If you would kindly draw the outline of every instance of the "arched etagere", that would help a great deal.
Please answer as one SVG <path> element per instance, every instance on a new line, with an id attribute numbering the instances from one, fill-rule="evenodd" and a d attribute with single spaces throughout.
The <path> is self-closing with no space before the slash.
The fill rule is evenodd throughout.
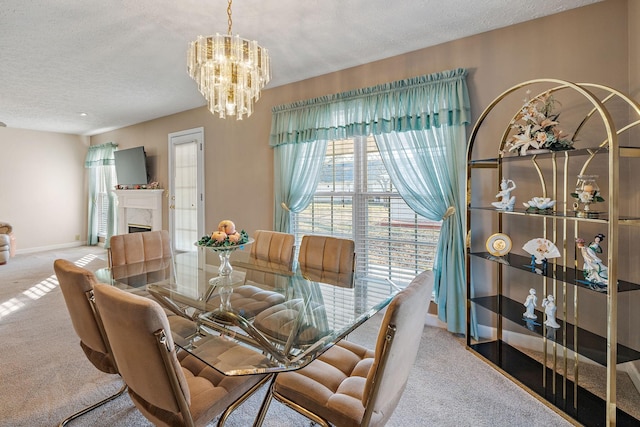
<path id="1" fill-rule="evenodd" d="M 640 425 L 640 407 L 637 403 L 638 389 L 631 384 L 635 374 L 640 381 L 640 246 L 640 194 L 640 138 L 640 105 L 630 97 L 612 88 L 592 83 L 576 83 L 555 79 L 537 79 L 521 83 L 500 94 L 482 113 L 473 128 L 468 143 L 467 182 L 467 347 L 570 420 L 585 425 Z M 523 105 L 522 98 L 534 99 L 547 94 L 561 102 L 562 115 L 557 119 L 559 127 L 570 127 L 573 149 L 540 153 L 538 149 L 525 155 L 510 151 L 508 142 L 514 133 L 513 126 Z M 601 257 L 608 270 L 608 285 L 591 281 L 583 273 L 583 257 L 575 242 L 601 234 L 606 236 Z M 549 315 L 537 303 L 534 320 L 524 317 L 524 302 L 530 289 L 534 289 L 539 301 L 551 294 L 556 300 L 559 329 L 544 325 Z M 586 210 L 577 195 L 578 176 L 595 175 L 600 186 L 595 210 Z M 555 243 L 559 256 L 550 258 L 541 266 L 522 247 L 533 238 Z M 516 183 L 514 209 L 496 209 L 491 203 L 503 177 Z M 504 237 L 512 247 L 509 253 L 492 252 L 486 244 L 496 235 Z M 548 198 L 556 202 L 551 209 L 535 210 L 522 205 L 534 197 Z"/>

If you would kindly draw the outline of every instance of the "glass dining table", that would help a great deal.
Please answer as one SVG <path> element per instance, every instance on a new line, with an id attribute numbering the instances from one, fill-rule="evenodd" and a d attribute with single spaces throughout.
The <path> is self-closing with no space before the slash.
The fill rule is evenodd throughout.
<path id="1" fill-rule="evenodd" d="M 217 257 L 206 248 L 200 248 L 195 251 L 176 254 L 171 258 L 98 270 L 96 274 L 98 280 L 137 293 L 152 297 L 162 305 L 169 315 L 178 316 L 193 323 L 195 332 L 187 335 L 178 330 L 172 332 L 175 344 L 225 375 L 240 375 L 274 373 L 298 369 L 306 365 L 386 306 L 400 289 L 390 281 L 356 276 L 352 287 L 343 287 L 310 279 L 298 269 L 289 270 L 278 265 L 253 260 L 246 251 L 234 251 L 227 260 L 226 270 L 215 263 Z"/>

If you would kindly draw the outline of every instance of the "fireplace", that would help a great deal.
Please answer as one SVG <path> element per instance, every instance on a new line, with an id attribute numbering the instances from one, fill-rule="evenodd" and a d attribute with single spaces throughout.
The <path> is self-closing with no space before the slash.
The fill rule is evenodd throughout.
<path id="1" fill-rule="evenodd" d="M 152 227 L 148 225 L 136 224 L 127 224 L 128 229 L 128 233 L 130 233 L 147 232 L 152 231 Z"/>
<path id="2" fill-rule="evenodd" d="M 162 199 L 163 189 L 145 189 L 135 190 L 114 190 L 118 200 L 118 234 L 125 234 L 135 232 L 153 231 L 162 230 Z"/>

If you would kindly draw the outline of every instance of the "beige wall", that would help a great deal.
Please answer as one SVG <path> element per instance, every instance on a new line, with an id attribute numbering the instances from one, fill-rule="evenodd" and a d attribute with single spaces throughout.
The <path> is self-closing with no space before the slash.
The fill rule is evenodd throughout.
<path id="1" fill-rule="evenodd" d="M 42 132 L 0 127 L 0 220 L 13 224 L 18 253 L 78 245 L 86 240 L 86 223 L 87 190 L 85 179 L 84 161 L 89 143 L 88 138 L 75 135 Z"/>
<path id="2" fill-rule="evenodd" d="M 272 106 L 460 67 L 469 69 L 468 81 L 474 120 L 495 97 L 509 87 L 524 80 L 545 77 L 602 83 L 625 91 L 629 89 L 629 54 L 627 24 L 627 3 L 623 0 L 608 0 L 598 4 L 452 42 L 292 84 L 265 90 L 252 117 L 241 121 L 222 120 L 211 114 L 204 107 L 92 137 L 92 145 L 114 140 L 122 149 L 143 144 L 150 155 L 155 156 L 157 178 L 163 186 L 167 186 L 167 133 L 201 126 L 205 128 L 206 154 L 206 230 L 212 230 L 221 218 L 230 218 L 249 232 L 261 228 L 271 228 L 273 221 L 273 157 L 268 145 Z M 275 62 L 273 71 L 276 75 L 279 67 Z"/>

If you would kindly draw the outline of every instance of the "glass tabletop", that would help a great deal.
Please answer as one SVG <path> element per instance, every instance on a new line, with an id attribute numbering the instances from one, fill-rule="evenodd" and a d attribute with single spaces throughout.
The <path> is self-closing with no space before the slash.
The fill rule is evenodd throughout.
<path id="1" fill-rule="evenodd" d="M 253 260 L 246 251 L 235 251 L 230 256 L 231 272 L 213 264 L 218 256 L 207 256 L 206 248 L 191 252 L 177 254 L 171 259 L 161 260 L 96 271 L 96 276 L 101 281 L 136 292 L 152 295 L 169 313 L 194 323 L 197 333 L 187 336 L 180 330 L 171 330 L 177 345 L 226 375 L 240 375 L 277 372 L 299 369 L 356 328 L 387 305 L 399 289 L 390 282 L 357 277 L 350 289 L 308 279 L 299 269 L 289 270 L 279 265 Z"/>

